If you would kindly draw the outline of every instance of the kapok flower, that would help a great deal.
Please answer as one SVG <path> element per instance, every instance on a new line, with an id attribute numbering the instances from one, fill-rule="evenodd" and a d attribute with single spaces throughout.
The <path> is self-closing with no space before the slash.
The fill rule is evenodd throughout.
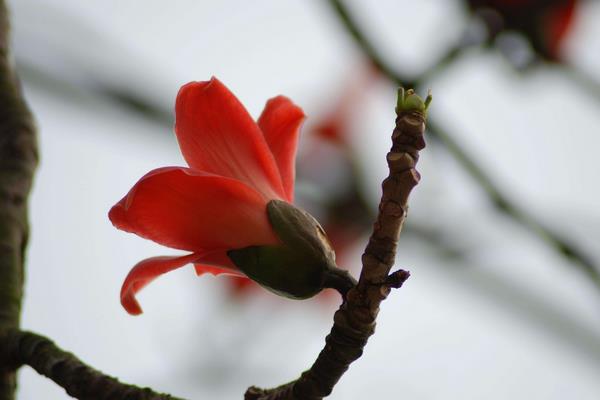
<path id="1" fill-rule="evenodd" d="M 122 306 L 132 315 L 142 313 L 135 294 L 160 275 L 192 263 L 197 273 L 230 274 L 250 277 L 275 292 L 297 298 L 314 294 L 313 289 L 298 292 L 289 279 L 309 279 L 302 275 L 302 266 L 315 260 L 315 246 L 308 248 L 305 243 L 314 243 L 313 239 L 298 239 L 297 235 L 307 235 L 306 227 L 317 222 L 289 204 L 293 199 L 295 172 L 294 164 L 299 130 L 305 117 L 303 111 L 286 97 L 278 96 L 268 101 L 256 123 L 241 103 L 218 79 L 203 82 L 191 82 L 182 87 L 177 95 L 175 132 L 183 155 L 189 167 L 164 167 L 151 171 L 140 179 L 123 199 L 110 209 L 109 217 L 115 227 L 172 248 L 189 251 L 187 255 L 155 257 L 140 261 L 127 275 L 120 293 Z M 316 252 L 326 254 L 329 266 L 333 260 L 326 247 Z M 297 230 L 292 226 L 298 223 L 305 226 Z"/>
<path id="2" fill-rule="evenodd" d="M 504 26 L 499 28 L 506 30 L 518 31 L 528 38 L 533 48 L 538 54 L 551 61 L 556 61 L 560 62 L 562 58 L 561 49 L 570 30 L 575 20 L 575 13 L 579 0 L 546 1 L 530 0 L 468 0 L 469 5 L 473 11 L 477 11 L 488 8 L 495 10 L 502 17 Z"/>

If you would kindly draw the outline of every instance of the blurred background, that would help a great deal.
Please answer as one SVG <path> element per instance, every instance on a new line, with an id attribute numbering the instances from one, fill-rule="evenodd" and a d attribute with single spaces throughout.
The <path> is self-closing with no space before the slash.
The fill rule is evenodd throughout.
<path id="1" fill-rule="evenodd" d="M 211 276 L 196 277 L 191 266 L 163 276 L 139 295 L 145 314 L 132 318 L 119 306 L 118 290 L 129 269 L 142 258 L 177 253 L 111 227 L 107 212 L 145 172 L 163 165 L 185 165 L 172 131 L 174 98 L 182 83 L 218 76 L 257 117 L 268 98 L 283 93 L 303 107 L 308 117 L 301 135 L 296 199 L 323 223 L 337 249 L 340 265 L 357 273 L 379 199 L 394 120 L 395 92 L 399 81 L 425 94 L 431 87 L 434 97 L 427 140 L 418 168 L 423 179 L 411 196 L 409 218 L 400 242 L 396 266 L 411 270 L 411 279 L 383 304 L 376 331 L 362 356 L 341 379 L 330 399 L 391 398 L 424 399 L 597 399 L 600 395 L 600 185 L 600 84 L 600 2 L 519 0 L 331 1 L 130 1 L 12 0 L 13 47 L 24 90 L 38 122 L 41 158 L 31 202 L 32 235 L 29 252 L 23 327 L 47 335 L 95 367 L 122 380 L 191 399 L 239 399 L 249 385 L 269 387 L 294 379 L 316 359 L 340 301 L 336 293 L 325 293 L 303 303 L 282 299 L 243 281 Z M 20 374 L 19 399 L 67 399 L 63 390 L 26 367 Z"/>

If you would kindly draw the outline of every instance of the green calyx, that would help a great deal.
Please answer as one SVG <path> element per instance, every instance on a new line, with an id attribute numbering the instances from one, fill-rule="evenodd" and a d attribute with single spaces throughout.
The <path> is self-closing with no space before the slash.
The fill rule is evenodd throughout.
<path id="1" fill-rule="evenodd" d="M 228 256 L 242 272 L 265 288 L 281 296 L 296 299 L 305 299 L 313 296 L 320 292 L 323 288 L 332 287 L 344 294 L 357 283 L 347 272 L 339 269 L 335 263 L 335 254 L 321 226 L 310 214 L 283 201 L 273 200 L 267 204 L 267 214 L 273 229 L 282 243 L 276 245 L 254 246 L 227 251 Z"/>
<path id="2" fill-rule="evenodd" d="M 302 254 L 295 251 L 284 245 L 275 245 L 271 246 L 254 246 L 229 251 L 228 255 L 242 272 L 265 288 L 278 295 L 295 299 L 304 299 L 312 297 L 322 289 L 323 282 L 320 265 L 312 263 L 306 263 Z"/>
<path id="3" fill-rule="evenodd" d="M 403 112 L 411 112 L 416 111 L 421 113 L 426 116 L 428 108 L 432 100 L 431 92 L 429 92 L 427 96 L 424 100 L 411 89 L 405 90 L 402 86 L 398 90 L 398 96 L 396 109 L 396 113 L 399 114 Z"/>

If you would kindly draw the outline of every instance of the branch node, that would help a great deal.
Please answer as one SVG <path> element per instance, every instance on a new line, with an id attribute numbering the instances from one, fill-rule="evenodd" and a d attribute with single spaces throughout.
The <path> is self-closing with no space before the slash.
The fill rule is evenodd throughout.
<path id="1" fill-rule="evenodd" d="M 396 288 L 394 289 L 400 288 L 403 284 L 410 276 L 410 272 L 405 270 L 400 269 L 388 275 L 385 281 L 385 285 L 391 288 Z"/>

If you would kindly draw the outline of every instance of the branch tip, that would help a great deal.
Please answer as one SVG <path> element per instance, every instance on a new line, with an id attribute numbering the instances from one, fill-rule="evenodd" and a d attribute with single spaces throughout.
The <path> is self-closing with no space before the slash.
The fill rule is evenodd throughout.
<path id="1" fill-rule="evenodd" d="M 423 98 L 416 94 L 414 90 L 412 89 L 405 90 L 401 85 L 398 90 L 396 112 L 399 116 L 402 113 L 414 112 L 418 112 L 426 116 L 428 108 L 432 100 L 431 90 L 429 90 L 427 96 L 424 101 Z"/>

